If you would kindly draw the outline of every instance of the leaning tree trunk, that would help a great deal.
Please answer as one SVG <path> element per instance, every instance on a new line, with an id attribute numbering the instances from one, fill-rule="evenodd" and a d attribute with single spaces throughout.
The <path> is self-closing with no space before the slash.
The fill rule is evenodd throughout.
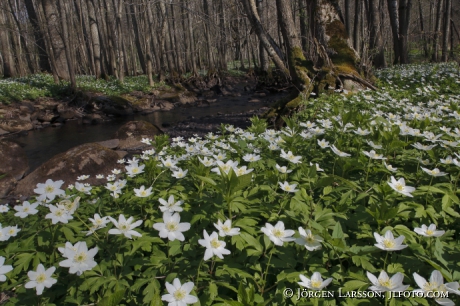
<path id="1" fill-rule="evenodd" d="M 359 68 L 360 58 L 351 45 L 337 1 L 333 0 L 314 0 L 310 12 L 311 28 L 314 45 L 319 58 L 314 63 L 306 59 L 302 52 L 300 38 L 297 33 L 289 1 L 276 0 L 280 27 L 288 52 L 287 56 L 290 76 L 293 83 L 302 95 L 309 97 L 311 92 L 321 93 L 332 89 L 341 88 L 346 80 L 345 86 L 363 87 L 376 88 L 362 77 Z M 267 115 L 267 117 L 273 117 L 275 125 L 283 124 L 281 117 L 291 114 L 299 106 L 301 99 L 297 93 L 283 101 L 279 101 Z"/>

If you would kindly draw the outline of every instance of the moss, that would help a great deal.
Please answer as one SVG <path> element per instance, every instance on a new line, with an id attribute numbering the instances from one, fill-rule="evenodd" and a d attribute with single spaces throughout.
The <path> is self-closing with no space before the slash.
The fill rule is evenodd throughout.
<path id="1" fill-rule="evenodd" d="M 339 73 L 350 74 L 354 74 L 359 76 L 359 72 L 357 71 L 356 67 L 358 60 L 354 51 L 348 44 L 348 35 L 344 25 L 340 20 L 336 20 L 327 25 L 326 29 L 326 33 L 330 38 L 328 45 L 328 48 L 332 49 L 337 53 L 330 56 L 330 58 L 335 67 L 336 71 Z"/>
<path id="2" fill-rule="evenodd" d="M 130 101 L 120 96 L 108 96 L 108 100 L 109 99 L 115 104 L 119 106 L 129 106 L 131 104 Z"/>

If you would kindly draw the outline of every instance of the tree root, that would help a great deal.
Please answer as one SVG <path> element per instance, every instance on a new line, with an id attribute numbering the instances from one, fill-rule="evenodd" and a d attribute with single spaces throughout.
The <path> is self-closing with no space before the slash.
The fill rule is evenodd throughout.
<path id="1" fill-rule="evenodd" d="M 350 79 L 367 87 L 373 90 L 378 90 L 378 88 L 373 85 L 369 82 L 355 75 L 351 74 L 347 74 L 339 73 L 338 76 L 339 77 Z"/>

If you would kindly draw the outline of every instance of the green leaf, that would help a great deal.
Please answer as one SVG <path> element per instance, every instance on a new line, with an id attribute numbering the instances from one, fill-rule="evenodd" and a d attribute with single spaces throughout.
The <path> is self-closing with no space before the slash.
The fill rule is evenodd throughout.
<path id="1" fill-rule="evenodd" d="M 119 290 L 113 293 L 112 295 L 104 297 L 98 304 L 98 306 L 118 306 L 123 299 L 126 291 L 125 289 L 123 290 Z"/>
<path id="2" fill-rule="evenodd" d="M 208 177 L 205 177 L 197 175 L 195 176 L 197 177 L 204 182 L 208 183 L 214 186 L 217 186 L 217 183 L 215 181 Z"/>
<path id="3" fill-rule="evenodd" d="M 344 235 L 340 222 L 337 222 L 334 227 L 332 234 L 332 238 L 336 238 L 340 239 L 344 238 Z"/>

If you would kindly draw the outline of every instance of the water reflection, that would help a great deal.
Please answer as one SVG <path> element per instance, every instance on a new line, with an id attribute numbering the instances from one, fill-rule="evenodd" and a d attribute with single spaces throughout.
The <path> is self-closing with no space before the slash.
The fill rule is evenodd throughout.
<path id="1" fill-rule="evenodd" d="M 115 133 L 119 127 L 128 121 L 133 120 L 144 120 L 152 123 L 160 127 L 165 123 L 171 124 L 185 120 L 191 116 L 198 118 L 209 115 L 213 115 L 219 113 L 243 112 L 258 108 L 267 103 L 247 103 L 247 96 L 237 98 L 233 97 L 222 97 L 219 101 L 203 107 L 185 108 L 177 108 L 167 112 L 156 112 L 146 115 L 139 115 L 120 118 L 112 121 L 97 125 L 84 125 L 80 124 L 76 121 L 69 121 L 61 127 L 29 131 L 28 135 L 15 136 L 14 139 L 22 144 L 29 159 L 30 172 L 55 155 L 66 151 L 75 146 L 90 142 L 94 142 L 112 139 Z"/>

